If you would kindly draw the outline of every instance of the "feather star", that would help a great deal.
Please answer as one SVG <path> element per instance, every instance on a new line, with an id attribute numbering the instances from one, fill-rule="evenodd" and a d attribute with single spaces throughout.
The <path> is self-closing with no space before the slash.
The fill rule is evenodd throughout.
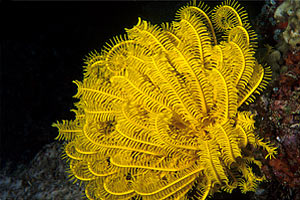
<path id="1" fill-rule="evenodd" d="M 254 56 L 257 45 L 257 38 L 247 19 L 247 13 L 236 1 L 226 1 L 211 10 L 203 3 L 192 2 L 178 10 L 175 20 L 171 23 L 165 23 L 160 26 L 154 25 L 139 18 L 137 25 L 130 29 L 126 29 L 127 35 L 120 37 L 116 37 L 99 52 L 92 52 L 87 56 L 83 81 L 74 81 L 78 88 L 75 98 L 80 99 L 75 104 L 75 120 L 58 122 L 52 125 L 60 130 L 57 139 L 65 140 L 64 155 L 69 161 L 71 178 L 85 182 L 85 194 L 90 199 L 106 199 L 110 200 L 125 199 L 147 200 L 166 199 L 203 199 L 219 191 L 225 191 L 231 193 L 233 189 L 238 188 L 243 192 L 254 191 L 257 186 L 266 177 L 256 175 L 252 169 L 253 164 L 261 167 L 262 163 L 254 158 L 253 148 L 263 148 L 267 153 L 266 157 L 272 158 L 276 153 L 276 148 L 261 139 L 255 131 L 253 115 L 249 112 L 239 110 L 240 105 L 252 103 L 255 98 L 254 94 L 260 93 L 266 86 L 271 77 L 271 68 L 259 64 Z"/>

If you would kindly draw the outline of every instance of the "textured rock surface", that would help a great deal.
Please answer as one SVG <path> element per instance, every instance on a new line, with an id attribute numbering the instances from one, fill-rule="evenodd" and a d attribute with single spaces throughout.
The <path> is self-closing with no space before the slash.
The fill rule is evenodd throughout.
<path id="1" fill-rule="evenodd" d="M 289 45 L 292 50 L 300 50 L 300 1 L 296 0 L 286 0 L 277 8 L 274 14 L 274 18 L 279 22 L 277 23 L 286 23 L 287 25 L 283 33 L 283 38 L 285 42 Z"/>
<path id="2" fill-rule="evenodd" d="M 15 199 L 13 200 L 29 199 L 33 200 L 38 199 L 44 200 L 49 199 L 81 199 L 83 190 L 78 183 L 73 184 L 69 181 L 67 172 L 66 171 L 66 161 L 61 159 L 61 144 L 53 143 L 44 146 L 43 148 L 28 165 L 21 165 L 15 170 L 11 172 L 11 163 L 7 163 L 5 167 L 0 172 L 0 200 L 6 200 Z"/>

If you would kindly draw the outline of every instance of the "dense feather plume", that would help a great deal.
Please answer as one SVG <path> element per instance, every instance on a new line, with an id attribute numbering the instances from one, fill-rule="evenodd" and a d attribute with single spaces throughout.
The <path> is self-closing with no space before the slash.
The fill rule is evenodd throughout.
<path id="1" fill-rule="evenodd" d="M 105 46 L 102 52 L 93 52 L 88 55 L 85 61 L 83 81 L 74 81 L 78 88 L 75 98 L 79 99 L 74 110 L 76 117 L 74 121 L 62 121 L 52 125 L 60 130 L 57 139 L 65 140 L 65 157 L 70 160 L 70 174 L 72 178 L 86 182 L 86 196 L 90 199 L 103 199 L 107 200 L 128 199 L 148 200 L 169 199 L 183 200 L 193 196 L 199 199 L 204 199 L 209 195 L 221 190 L 231 193 L 233 189 L 240 188 L 242 192 L 254 191 L 258 183 L 265 179 L 254 174 L 251 166 L 256 165 L 260 168 L 261 164 L 247 149 L 262 147 L 268 153 L 266 157 L 272 158 L 276 153 L 276 148 L 259 138 L 255 131 L 253 116 L 250 112 L 238 110 L 241 105 L 253 102 L 256 94 L 262 92 L 270 78 L 270 68 L 260 65 L 254 57 L 256 42 L 256 36 L 248 22 L 246 12 L 234 1 L 227 0 L 210 11 L 204 3 L 191 3 L 178 10 L 175 22 L 159 25 L 154 25 L 139 18 L 137 25 L 130 29 L 126 29 L 127 35 L 120 37 L 115 37 Z"/>

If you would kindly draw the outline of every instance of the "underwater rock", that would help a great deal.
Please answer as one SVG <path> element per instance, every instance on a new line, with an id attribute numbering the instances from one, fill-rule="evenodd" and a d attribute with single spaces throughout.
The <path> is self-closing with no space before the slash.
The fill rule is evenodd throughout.
<path id="1" fill-rule="evenodd" d="M 266 60 L 269 65 L 272 66 L 272 70 L 278 72 L 280 70 L 280 66 L 281 54 L 279 50 L 274 50 L 269 54 L 271 55 L 267 56 L 267 60 Z"/>
<path id="2" fill-rule="evenodd" d="M 16 170 L 11 171 L 13 163 L 6 163 L 5 167 L 0 170 L 0 199 L 4 200 L 19 199 L 17 200 L 26 199 L 81 199 L 84 192 L 84 188 L 79 186 L 79 184 L 74 184 L 68 180 L 68 174 L 66 173 L 67 165 L 61 158 L 62 152 L 62 144 L 58 143 L 52 143 L 44 146 L 42 150 L 37 154 L 34 159 L 30 161 L 28 165 L 19 165 Z"/>
<path id="3" fill-rule="evenodd" d="M 300 1 L 291 0 L 287 0 L 281 4 L 276 10 L 274 14 L 274 18 L 280 23 L 277 24 L 286 24 L 286 27 L 282 34 L 282 36 L 285 42 L 290 46 L 291 50 L 295 51 L 299 51 L 300 49 Z"/>

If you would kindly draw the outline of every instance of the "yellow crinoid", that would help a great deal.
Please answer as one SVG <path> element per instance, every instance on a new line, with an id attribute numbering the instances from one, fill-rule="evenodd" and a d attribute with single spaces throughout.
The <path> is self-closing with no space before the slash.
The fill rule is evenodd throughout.
<path id="1" fill-rule="evenodd" d="M 253 191 L 264 176 L 259 176 L 253 172 L 252 168 L 255 164 L 260 168 L 262 163 L 254 158 L 253 149 L 261 147 L 267 151 L 266 157 L 273 157 L 277 150 L 267 142 L 263 142 L 254 131 L 254 119 L 250 112 L 238 110 L 240 106 L 253 101 L 256 93 L 260 93 L 264 89 L 271 74 L 270 69 L 259 64 L 254 57 L 256 45 L 256 36 L 249 25 L 245 11 L 235 1 L 225 1 L 210 12 L 202 2 L 198 5 L 194 2 L 178 10 L 175 21 L 158 26 L 139 19 L 137 24 L 131 29 L 126 29 L 127 34 L 123 37 L 116 37 L 99 53 L 93 52 L 87 57 L 83 81 L 74 81 L 78 87 L 78 93 L 74 96 L 80 100 L 75 104 L 76 120 L 58 122 L 53 125 L 59 129 L 58 139 L 65 140 L 65 157 L 69 159 L 71 176 L 84 182 L 88 199 L 140 199 L 145 200 L 168 199 L 187 199 L 191 197 L 203 199 L 217 191 L 231 192 L 236 188 L 240 188 L 242 192 Z"/>

